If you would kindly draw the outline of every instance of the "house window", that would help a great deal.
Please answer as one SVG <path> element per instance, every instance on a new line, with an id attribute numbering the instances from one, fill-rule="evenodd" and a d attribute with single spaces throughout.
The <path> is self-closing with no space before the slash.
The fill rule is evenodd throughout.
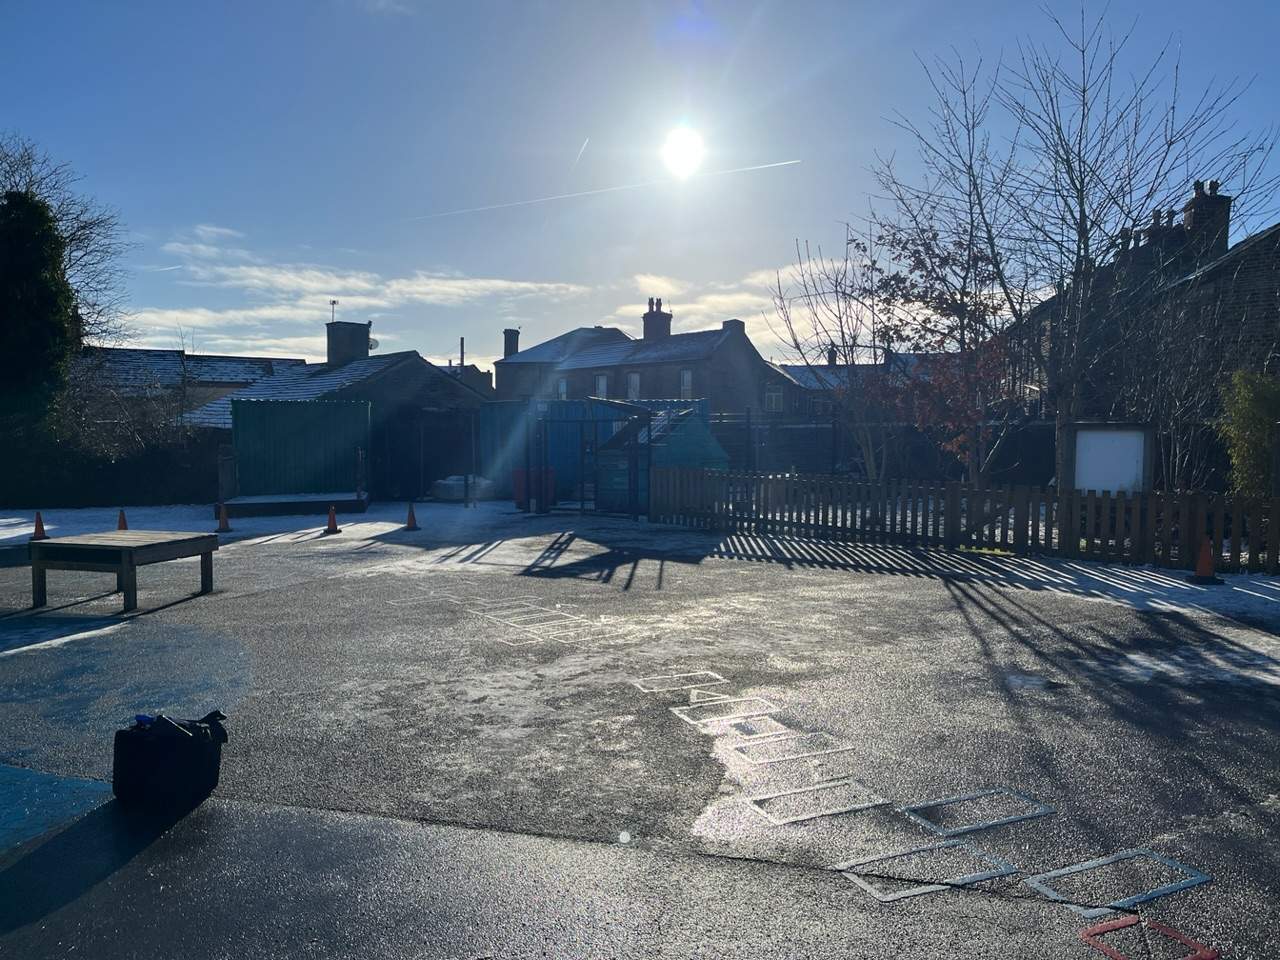
<path id="1" fill-rule="evenodd" d="M 679 399 L 688 400 L 693 399 L 693 371 L 690 369 L 681 369 L 680 376 Z"/>
<path id="2" fill-rule="evenodd" d="M 780 413 L 784 411 L 783 396 L 783 387 L 779 384 L 766 384 L 764 399 L 764 408 L 766 412 L 775 413 Z"/>
<path id="3" fill-rule="evenodd" d="M 641 395 L 640 390 L 640 374 L 637 372 L 632 372 L 627 374 L 627 393 L 626 395 L 628 400 L 639 400 Z"/>
<path id="4" fill-rule="evenodd" d="M 607 374 L 597 374 L 595 377 L 595 387 L 594 396 L 601 398 L 607 398 L 608 394 L 608 378 Z"/>
<path id="5" fill-rule="evenodd" d="M 563 400 L 567 399 L 568 395 L 568 383 L 567 378 L 560 378 L 557 383 L 557 395 L 558 399 Z"/>

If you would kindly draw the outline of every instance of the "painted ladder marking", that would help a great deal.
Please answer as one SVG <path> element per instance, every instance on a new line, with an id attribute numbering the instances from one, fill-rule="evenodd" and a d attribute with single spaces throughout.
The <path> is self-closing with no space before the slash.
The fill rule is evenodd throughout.
<path id="1" fill-rule="evenodd" d="M 1160 897 L 1172 894 L 1211 881 L 1211 877 L 1195 869 L 1159 855 L 1147 849 L 1135 848 L 1097 859 L 1057 869 L 1028 878 L 1023 882 L 1055 902 L 1062 903 L 1081 916 L 1087 919 L 1097 919 L 1119 910 L 1126 910 Z M 1049 885 L 1048 881 L 1104 867 L 1118 862 L 1141 858 L 1149 859 L 1185 875 L 1185 879 L 1160 886 L 1151 890 L 1113 901 L 1105 906 L 1092 908 L 1073 903 L 1064 895 Z"/>
<path id="2" fill-rule="evenodd" d="M 1038 818 L 1056 813 L 1056 809 L 1022 793 L 1005 788 L 995 788 L 898 807 L 900 812 L 939 836 L 952 837 L 976 831 Z M 922 815 L 919 811 L 939 807 L 968 802 L 994 796 L 1007 796 L 1024 802 L 1032 808 L 1029 812 L 982 822 L 966 824 L 962 826 L 946 828 Z"/>
<path id="3" fill-rule="evenodd" d="M 703 670 L 694 672 L 647 676 L 631 681 L 636 688 L 647 693 L 660 693 L 686 689 L 699 688 L 728 683 L 729 681 L 719 674 L 709 670 Z M 670 683 L 666 681 L 681 681 L 676 683 Z"/>
<path id="4" fill-rule="evenodd" d="M 1017 872 L 1017 868 L 999 857 L 981 852 L 959 840 L 948 840 L 940 843 L 857 861 L 852 861 L 834 865 L 830 869 L 838 871 L 880 902 L 889 903 L 907 898 L 969 885 L 983 881 L 1011 875 Z M 922 884 L 892 893 L 887 892 L 859 876 L 857 869 L 908 857 L 949 849 L 960 849 L 993 869 L 958 876 L 935 883 Z M 861 871 L 875 873 L 879 871 Z"/>
<path id="5" fill-rule="evenodd" d="M 890 802 L 877 795 L 862 782 L 851 777 L 810 786 L 745 798 L 747 805 L 775 825 L 784 825 L 822 817 L 854 812 L 886 805 Z M 850 802 L 835 802 L 828 800 L 825 805 L 789 816 L 777 816 L 767 808 L 767 801 L 794 798 L 811 798 L 820 803 L 822 796 L 848 794 L 858 797 Z"/>
<path id="6" fill-rule="evenodd" d="M 1193 952 L 1180 960 L 1219 960 L 1220 955 L 1217 949 L 1206 946 L 1195 941 L 1164 924 L 1137 916 L 1128 916 L 1101 923 L 1080 931 L 1079 934 L 1083 942 L 1091 946 L 1112 960 L 1130 960 L 1115 948 L 1101 941 L 1101 937 L 1108 933 L 1127 928 L 1140 924 L 1147 930 L 1153 931 L 1160 936 L 1170 939 L 1183 946 L 1190 948 Z"/>

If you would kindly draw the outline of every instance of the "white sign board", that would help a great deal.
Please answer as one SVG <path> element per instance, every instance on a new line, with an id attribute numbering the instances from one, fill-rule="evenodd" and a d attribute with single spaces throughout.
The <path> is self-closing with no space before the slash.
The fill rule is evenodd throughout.
<path id="1" fill-rule="evenodd" d="M 1144 487 L 1144 472 L 1146 431 L 1142 429 L 1092 429 L 1081 425 L 1076 432 L 1075 471 L 1075 489 L 1118 492 L 1142 491 Z"/>

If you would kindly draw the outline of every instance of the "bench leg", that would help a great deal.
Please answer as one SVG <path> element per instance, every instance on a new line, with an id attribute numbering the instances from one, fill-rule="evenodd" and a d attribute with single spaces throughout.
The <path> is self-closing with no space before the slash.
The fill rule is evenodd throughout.
<path id="1" fill-rule="evenodd" d="M 123 563 L 117 577 L 124 595 L 123 612 L 128 612 L 137 609 L 137 567 L 130 563 Z"/>
<path id="2" fill-rule="evenodd" d="M 213 588 L 213 561 L 212 552 L 205 552 L 200 555 L 201 594 L 206 594 L 212 592 Z"/>
<path id="3" fill-rule="evenodd" d="M 32 608 L 44 607 L 47 603 L 47 582 L 46 569 L 42 563 L 33 562 L 31 566 L 32 578 Z"/>

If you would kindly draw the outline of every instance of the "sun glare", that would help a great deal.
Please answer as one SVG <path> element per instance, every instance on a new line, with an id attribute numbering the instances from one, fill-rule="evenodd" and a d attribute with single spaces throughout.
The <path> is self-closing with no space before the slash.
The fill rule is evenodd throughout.
<path id="1" fill-rule="evenodd" d="M 662 159 L 669 171 L 677 178 L 684 179 L 695 173 L 701 164 L 705 153 L 703 141 L 698 132 L 688 127 L 679 127 L 672 130 L 668 135 L 662 149 Z"/>

